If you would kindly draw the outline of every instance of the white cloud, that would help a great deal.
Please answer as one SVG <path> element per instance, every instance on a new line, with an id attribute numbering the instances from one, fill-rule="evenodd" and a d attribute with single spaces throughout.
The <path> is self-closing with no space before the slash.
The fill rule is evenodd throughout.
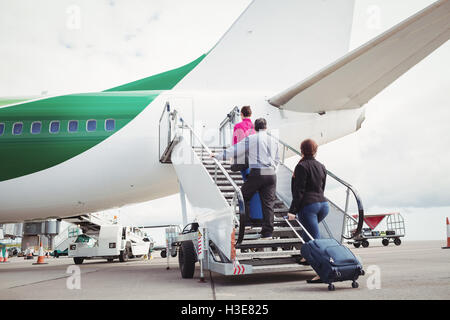
<path id="1" fill-rule="evenodd" d="M 250 1 L 248 0 L 236 0 L 224 2 L 217 0 L 180 1 L 176 0 L 127 0 L 115 1 L 63 0 L 56 2 L 48 0 L 15 2 L 0 0 L 0 53 L 2 68 L 0 75 L 0 96 L 32 95 L 47 91 L 51 94 L 71 92 L 98 91 L 142 78 L 186 64 L 211 49 L 216 42 Z"/>

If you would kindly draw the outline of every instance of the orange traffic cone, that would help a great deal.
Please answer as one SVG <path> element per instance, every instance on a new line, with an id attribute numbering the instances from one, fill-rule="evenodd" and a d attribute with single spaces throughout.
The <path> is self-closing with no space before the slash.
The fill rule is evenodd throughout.
<path id="1" fill-rule="evenodd" d="M 38 259 L 36 263 L 33 263 L 33 265 L 42 264 L 47 264 L 49 263 L 45 263 L 44 258 L 44 252 L 42 242 L 40 243 L 39 254 Z"/>
<path id="2" fill-rule="evenodd" d="M 450 225 L 448 216 L 446 220 L 447 228 L 447 246 L 445 247 L 441 247 L 444 249 L 450 249 Z"/>
<path id="3" fill-rule="evenodd" d="M 6 248 L 3 260 L 3 263 L 8 262 L 8 260 L 9 254 L 7 249 Z"/>
<path id="4" fill-rule="evenodd" d="M 0 248 L 0 262 L 3 262 L 4 261 L 3 254 L 3 248 Z"/>

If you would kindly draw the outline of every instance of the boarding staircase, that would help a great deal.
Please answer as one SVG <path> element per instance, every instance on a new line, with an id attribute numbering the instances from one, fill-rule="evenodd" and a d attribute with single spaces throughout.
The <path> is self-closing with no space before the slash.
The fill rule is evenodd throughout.
<path id="1" fill-rule="evenodd" d="M 274 137 L 282 150 L 282 162 L 277 173 L 277 199 L 275 205 L 275 210 L 273 238 L 269 240 L 261 239 L 261 227 L 256 223 L 246 227 L 244 223 L 246 214 L 242 195 L 240 189 L 244 182 L 240 172 L 232 172 L 230 162 L 221 162 L 210 156 L 227 146 L 227 131 L 231 130 L 235 118 L 231 114 L 236 114 L 235 108 L 220 125 L 220 134 L 221 146 L 207 147 L 191 126 L 187 124 L 177 110 L 166 104 L 160 120 L 160 163 L 172 164 L 176 171 L 180 184 L 194 208 L 199 208 L 201 212 L 195 222 L 206 227 L 208 231 L 208 259 L 203 263 L 207 269 L 227 275 L 300 271 L 311 270 L 310 266 L 300 265 L 300 249 L 305 240 L 300 235 L 303 230 L 299 220 L 287 221 L 287 216 L 291 199 L 290 186 L 292 172 L 285 164 L 285 157 L 288 151 L 298 154 L 296 150 Z M 330 200 L 330 212 L 327 218 L 320 226 L 322 237 L 335 238 L 339 241 L 350 238 L 359 233 L 362 227 L 363 213 L 362 203 L 353 187 L 329 173 L 330 177 L 347 187 L 347 203 L 352 192 L 357 204 L 359 216 L 355 218 Z M 347 219 L 352 219 L 355 228 L 350 235 L 344 229 Z M 231 238 L 227 237 L 231 229 Z"/>
<path id="2" fill-rule="evenodd" d="M 253 273 L 272 271 L 295 271 L 304 270 L 310 268 L 299 264 L 301 240 L 294 232 L 300 233 L 301 227 L 290 227 L 284 217 L 288 214 L 288 208 L 284 202 L 278 198 L 275 203 L 274 216 L 274 228 L 272 240 L 260 240 L 260 234 L 261 228 L 256 222 L 250 227 L 238 228 L 235 236 L 238 241 L 235 246 L 236 252 L 236 259 L 242 264 L 252 265 Z M 224 173 L 217 169 L 216 165 L 207 152 L 201 148 L 194 147 L 194 151 L 202 161 L 202 163 L 216 184 L 221 193 L 228 203 L 237 214 L 240 219 L 240 205 L 232 200 L 235 196 L 235 189 L 228 180 Z M 226 162 L 222 164 L 226 172 L 239 189 L 244 182 L 240 172 L 232 172 L 230 163 Z M 224 148 L 217 147 L 209 148 L 214 154 Z M 244 231 L 243 235 L 240 240 L 239 231 Z"/>
<path id="3" fill-rule="evenodd" d="M 71 223 L 77 226 L 82 230 L 84 234 L 98 234 L 102 225 L 109 225 L 114 223 L 114 221 L 110 219 L 104 218 L 97 214 L 85 214 L 77 216 L 63 218 L 64 221 Z"/>
<path id="4" fill-rule="evenodd" d="M 78 226 L 70 225 L 66 228 L 56 236 L 55 235 L 53 249 L 56 257 L 67 252 L 68 252 L 69 245 L 73 242 L 74 242 L 78 235 L 82 232 L 80 228 Z"/>

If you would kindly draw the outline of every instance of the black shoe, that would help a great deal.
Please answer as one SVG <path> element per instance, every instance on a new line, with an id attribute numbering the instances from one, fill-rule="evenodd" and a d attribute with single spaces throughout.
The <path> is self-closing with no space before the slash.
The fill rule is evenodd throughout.
<path id="1" fill-rule="evenodd" d="M 307 280 L 306 282 L 310 284 L 324 283 L 323 282 L 321 279 L 317 279 L 315 280 Z"/>
<path id="2" fill-rule="evenodd" d="M 306 260 L 304 261 L 299 261 L 298 263 L 301 265 L 310 266 L 310 265 Z"/>
<path id="3" fill-rule="evenodd" d="M 272 238 L 272 234 L 261 234 L 261 238 Z"/>

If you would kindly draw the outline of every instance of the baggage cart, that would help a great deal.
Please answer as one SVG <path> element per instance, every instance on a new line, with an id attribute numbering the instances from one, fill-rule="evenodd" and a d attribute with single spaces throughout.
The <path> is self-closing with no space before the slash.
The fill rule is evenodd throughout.
<path id="1" fill-rule="evenodd" d="M 387 246 L 392 242 L 397 246 L 401 245 L 401 238 L 405 236 L 405 224 L 404 219 L 400 213 L 384 213 L 382 214 L 366 214 L 364 217 L 364 227 L 359 235 L 350 241 L 348 241 L 348 244 L 353 244 L 354 248 L 359 248 L 361 246 L 365 248 L 369 247 L 369 240 L 382 239 L 382 245 Z M 346 233 L 351 235 L 356 226 L 352 219 L 346 219 Z"/>

